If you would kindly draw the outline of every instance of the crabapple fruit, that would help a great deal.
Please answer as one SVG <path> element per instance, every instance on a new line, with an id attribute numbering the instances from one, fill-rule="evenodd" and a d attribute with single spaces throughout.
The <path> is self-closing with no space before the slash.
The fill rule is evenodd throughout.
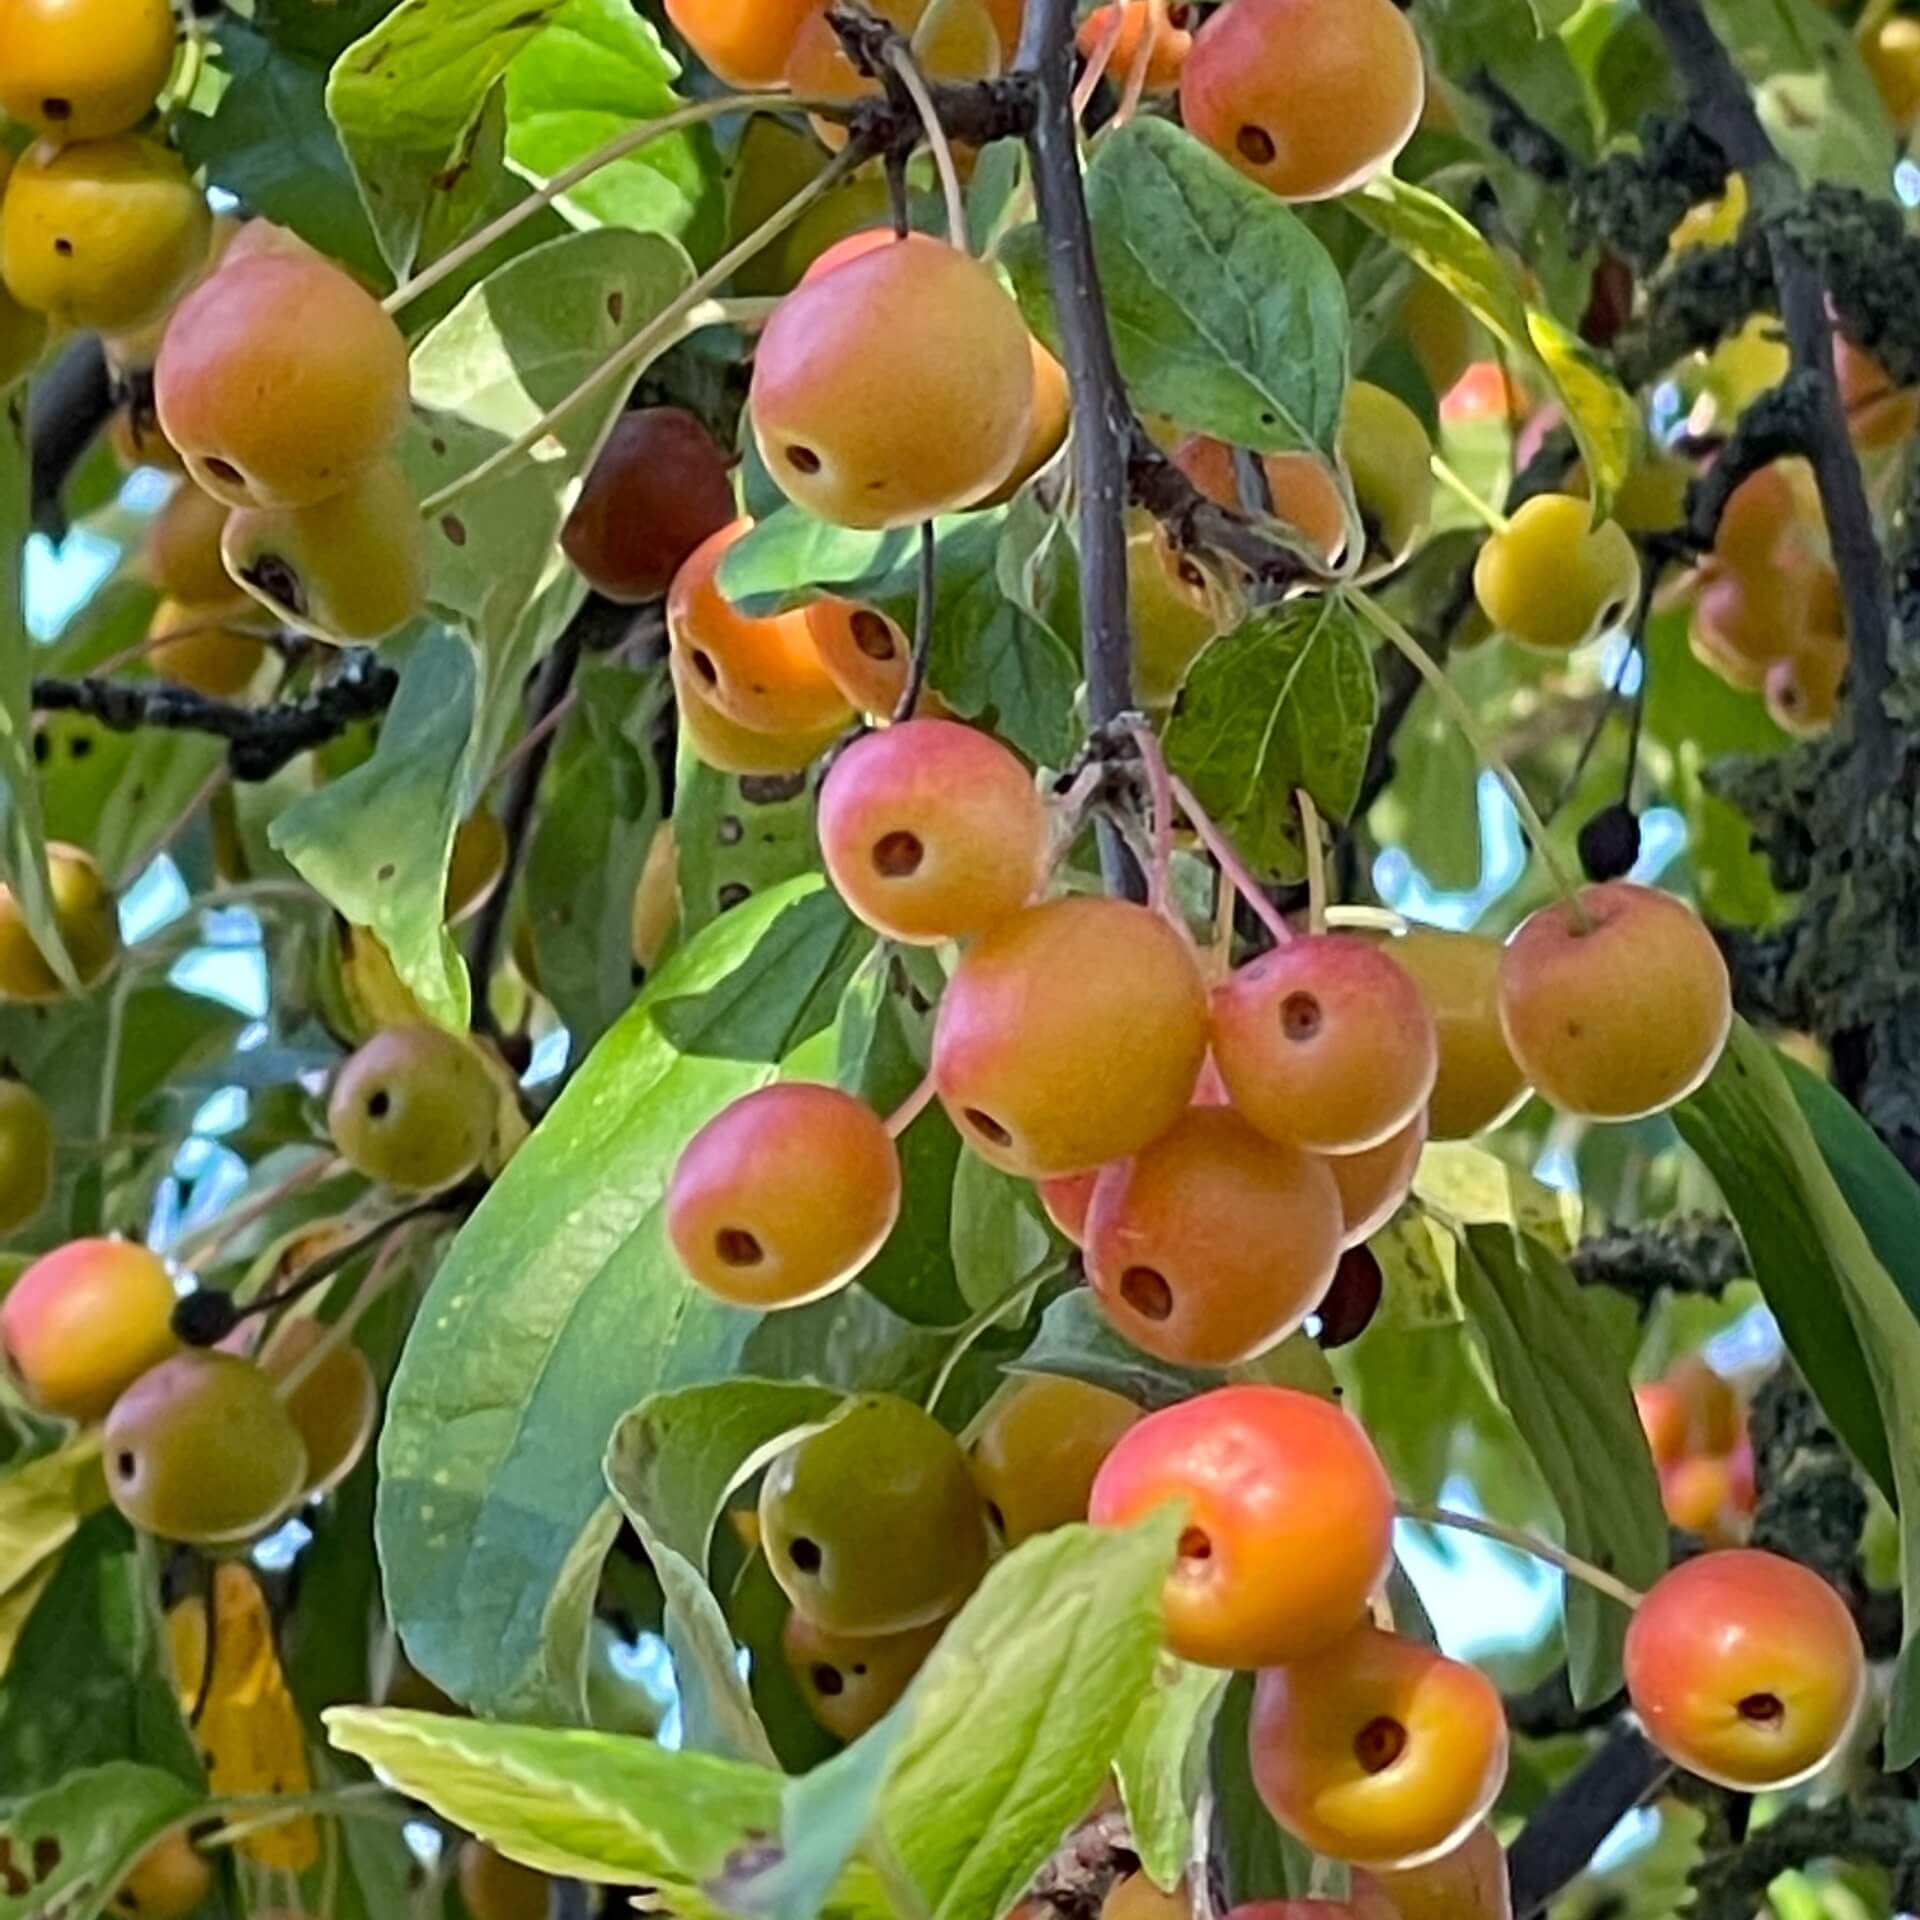
<path id="1" fill-rule="evenodd" d="M 890 719 L 905 693 L 911 672 L 911 643 L 896 623 L 874 608 L 829 595 L 806 606 L 803 614 L 823 666 L 855 712 Z"/>
<path id="2" fill-rule="evenodd" d="M 159 602 L 149 629 L 148 660 L 157 675 L 217 699 L 232 699 L 250 686 L 267 653 L 264 641 L 244 626 L 252 614 L 251 603 L 243 598 L 236 605 L 230 591 L 223 604 L 197 606 L 169 599 Z"/>
<path id="3" fill-rule="evenodd" d="M 1497 986 L 1502 946 L 1485 935 L 1414 925 L 1387 949 L 1416 985 L 1432 1019 L 1438 1044 L 1438 1070 L 1428 1107 L 1430 1137 L 1436 1140 L 1464 1139 L 1491 1128 L 1511 1116 L 1526 1096 L 1526 1084 L 1501 1029 Z"/>
<path id="4" fill-rule="evenodd" d="M 403 1191 L 430 1192 L 455 1184 L 474 1170 L 492 1143 L 498 1097 L 487 1069 L 467 1042 L 434 1026 L 393 1026 L 373 1035 L 338 1069 L 328 1101 L 328 1126 L 338 1152 L 361 1175 Z"/>
<path id="5" fill-rule="evenodd" d="M 680 649 L 670 649 L 668 662 L 681 734 L 697 759 L 718 771 L 743 775 L 771 776 L 799 773 L 839 738 L 849 716 L 844 714 L 820 726 L 798 732 L 763 732 L 742 725 L 717 706 L 708 686 Z"/>
<path id="6" fill-rule="evenodd" d="M 306 1465 L 300 1498 L 313 1499 L 334 1489 L 353 1471 L 371 1441 L 380 1411 L 379 1387 L 367 1356 L 349 1337 L 331 1341 L 328 1325 L 311 1316 L 287 1319 L 277 1327 L 259 1355 L 259 1364 L 279 1391 L 305 1449 Z"/>
<path id="7" fill-rule="evenodd" d="M 117 959 L 121 944 L 117 904 L 91 855 L 71 846 L 50 842 L 47 849 L 53 915 L 83 989 L 97 981 Z M 66 990 L 30 935 L 16 895 L 9 886 L 0 885 L 0 999 L 47 1005 L 65 997 Z"/>
<path id="8" fill-rule="evenodd" d="M 1641 566 L 1632 541 L 1616 520 L 1594 525 L 1591 503 L 1570 494 L 1540 494 L 1526 501 L 1484 545 L 1474 567 L 1474 589 L 1479 605 L 1493 626 L 1523 645 L 1545 652 L 1568 653 L 1630 613 L 1640 586 Z"/>
<path id="9" fill-rule="evenodd" d="M 789 1613 L 781 1634 L 781 1652 L 811 1716 L 822 1728 L 844 1742 L 852 1742 L 880 1720 L 901 1698 L 937 1643 L 945 1624 L 943 1620 L 897 1633 L 872 1636 L 845 1636 L 824 1630 L 796 1610 Z"/>
<path id="10" fill-rule="evenodd" d="M 9 0 L 0 10 L 0 113 L 55 143 L 92 142 L 128 132 L 151 112 L 173 69 L 179 37 L 169 0 Z"/>
<path id="11" fill-rule="evenodd" d="M 1120 1395 L 1080 1381 L 1045 1375 L 1018 1376 L 987 1408 L 973 1441 L 971 1454 L 974 1477 L 986 1501 L 988 1515 L 1009 1548 L 1059 1526 L 1085 1520 L 1094 1479 L 1102 1462 L 1121 1436 L 1142 1417 L 1139 1408 Z"/>
<path id="12" fill-rule="evenodd" d="M 1324 1162 L 1338 1189 L 1344 1224 L 1342 1248 L 1360 1244 L 1386 1225 L 1411 1191 L 1428 1134 L 1428 1118 L 1424 1107 L 1407 1127 L 1378 1146 L 1357 1153 L 1327 1156 Z"/>
<path id="13" fill-rule="evenodd" d="M 750 91 L 780 88 L 795 39 L 812 16 L 821 11 L 821 0 L 666 0 L 666 17 L 702 62 L 728 86 Z"/>
<path id="14" fill-rule="evenodd" d="M 171 1322 L 177 1292 L 165 1263 L 142 1245 L 116 1238 L 81 1238 L 44 1254 L 27 1266 L 0 1302 L 0 1348 L 30 1400 L 49 1413 L 84 1422 L 101 1418 L 136 1379 L 177 1350 Z"/>
<path id="15" fill-rule="evenodd" d="M 0 1234 L 11 1234 L 38 1214 L 52 1188 L 54 1165 L 54 1139 L 52 1118 L 43 1100 L 23 1080 L 0 1074 Z"/>

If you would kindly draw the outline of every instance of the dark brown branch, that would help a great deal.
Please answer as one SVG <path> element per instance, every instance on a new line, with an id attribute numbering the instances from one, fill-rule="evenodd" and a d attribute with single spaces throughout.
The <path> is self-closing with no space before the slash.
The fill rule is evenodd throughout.
<path id="1" fill-rule="evenodd" d="M 171 682 L 38 678 L 31 689 L 35 712 L 81 712 L 114 732 L 132 732 L 147 727 L 208 734 L 228 742 L 229 770 L 236 781 L 258 782 L 272 777 L 302 752 L 326 744 L 355 723 L 385 712 L 398 688 L 398 674 L 365 648 L 346 651 L 333 678 L 302 698 L 262 707 L 247 707 L 209 697 Z"/>
<path id="2" fill-rule="evenodd" d="M 1663 1291 L 1719 1295 L 1730 1285 L 1750 1274 L 1751 1266 L 1737 1231 L 1728 1221 L 1700 1216 L 1678 1219 L 1647 1228 L 1616 1228 L 1584 1240 L 1572 1251 L 1571 1270 L 1582 1284 L 1607 1286 L 1634 1299 L 1645 1312 Z"/>
<path id="3" fill-rule="evenodd" d="M 62 498 L 68 479 L 111 418 L 117 397 L 99 337 L 87 333 L 73 340 L 34 381 L 29 396 L 28 425 L 31 471 L 31 514 L 34 529 L 58 541 L 68 529 Z"/>
<path id="4" fill-rule="evenodd" d="M 1670 1765 L 1634 1727 L 1618 1726 L 1583 1764 L 1537 1808 L 1508 1850 L 1515 1920 L 1531 1920 L 1586 1867 L 1619 1820 L 1653 1794 L 1671 1772 Z"/>
<path id="5" fill-rule="evenodd" d="M 1884 698 L 1891 683 L 1889 579 L 1859 466 L 1849 438 L 1833 365 L 1833 337 L 1821 269 L 1778 218 L 1798 196 L 1797 183 L 1764 130 L 1748 87 L 1708 21 L 1699 0 L 1647 0 L 1646 10 L 1667 43 L 1699 123 L 1746 182 L 1758 216 L 1766 223 L 1766 238 L 1794 369 L 1810 400 L 1810 455 L 1842 592 L 1852 650 L 1849 683 L 1864 782 L 1870 794 L 1883 789 L 1893 771 L 1895 742 Z"/>

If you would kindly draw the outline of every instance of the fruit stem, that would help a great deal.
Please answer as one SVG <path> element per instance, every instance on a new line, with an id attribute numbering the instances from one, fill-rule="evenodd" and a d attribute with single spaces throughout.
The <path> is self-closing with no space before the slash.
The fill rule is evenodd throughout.
<path id="1" fill-rule="evenodd" d="M 1328 883 L 1321 819 L 1311 794 L 1302 786 L 1296 789 L 1296 801 L 1300 812 L 1309 894 L 1309 926 L 1312 933 L 1318 935 L 1327 931 Z"/>
<path id="2" fill-rule="evenodd" d="M 935 522 L 930 519 L 921 522 L 919 530 L 915 624 L 908 678 L 891 717 L 892 725 L 912 719 L 925 693 L 931 658 L 938 587 L 938 548 Z"/>
<path id="3" fill-rule="evenodd" d="M 1467 701 L 1412 633 L 1369 594 L 1352 588 L 1344 590 L 1348 603 L 1412 665 L 1465 738 L 1482 765 L 1498 779 L 1514 807 L 1531 842 L 1567 903 L 1577 931 L 1591 931 L 1591 922 L 1582 905 L 1578 881 L 1551 840 L 1548 829 L 1521 783 L 1485 734 Z"/>
<path id="4" fill-rule="evenodd" d="M 1102 130 L 1102 138 L 1128 123 L 1137 112 L 1144 95 L 1148 73 L 1162 34 L 1168 31 L 1165 0 L 1148 0 L 1148 23 L 1134 50 L 1118 107 L 1109 125 Z"/>
<path id="5" fill-rule="evenodd" d="M 1645 1594 L 1600 1567 L 1524 1529 L 1452 1509 L 1415 1503 L 1401 1503 L 1397 1509 L 1401 1518 L 1429 1526 L 1468 1532 L 1494 1541 L 1559 1568 L 1566 1575 L 1634 1610 L 1642 1603 Z"/>
<path id="6" fill-rule="evenodd" d="M 1060 1261 L 1048 1260 L 1033 1272 L 1019 1280 L 979 1309 L 955 1331 L 952 1344 L 930 1388 L 924 1404 L 926 1412 L 933 1413 L 960 1362 L 979 1338 L 1011 1309 L 1019 1307 L 1023 1315 L 1032 1297 L 1047 1282 L 1064 1270 Z"/>
<path id="7" fill-rule="evenodd" d="M 953 152 L 925 79 L 908 49 L 896 42 L 887 47 L 887 59 L 911 99 L 921 121 L 943 190 L 949 243 L 959 251 L 969 251 L 964 197 Z"/>
<path id="8" fill-rule="evenodd" d="M 507 773 L 564 723 L 578 705 L 578 690 L 571 690 L 544 716 L 532 726 L 504 753 L 488 775 L 482 786 L 483 793 L 496 786 Z"/>
<path id="9" fill-rule="evenodd" d="M 936 1096 L 936 1081 L 930 1069 L 920 1082 L 886 1121 L 886 1130 L 891 1138 L 898 1140 L 931 1104 Z"/>
<path id="10" fill-rule="evenodd" d="M 175 1264 L 192 1269 L 207 1264 L 219 1250 L 289 1197 L 347 1171 L 345 1160 L 321 1153 L 260 1192 L 248 1198 L 194 1230 L 166 1253 Z"/>
<path id="11" fill-rule="evenodd" d="M 597 172 L 659 138 L 731 113 L 821 109 L 834 103 L 802 100 L 783 92 L 755 94 L 732 94 L 691 104 L 659 119 L 629 128 L 557 174 L 471 236 L 396 288 L 381 305 L 391 315 L 455 274 L 527 220 Z"/>
<path id="12" fill-rule="evenodd" d="M 853 141 L 821 172 L 748 236 L 721 256 L 633 338 L 610 355 L 521 434 L 421 504 L 421 515 L 428 518 L 532 449 L 580 404 L 621 372 L 637 372 L 669 346 L 708 325 L 730 322 L 749 311 L 756 315 L 766 310 L 763 302 L 738 303 L 712 298 L 733 274 L 866 159 L 858 141 Z"/>
<path id="13" fill-rule="evenodd" d="M 1430 456 L 1430 468 L 1435 478 L 1467 506 L 1494 534 L 1505 534 L 1509 529 L 1508 517 L 1479 496 L 1466 480 L 1437 452 Z"/>
<path id="14" fill-rule="evenodd" d="M 346 1310 L 328 1327 L 320 1340 L 275 1385 L 276 1396 L 284 1401 L 290 1398 L 338 1348 L 350 1340 L 358 1323 L 404 1274 L 396 1259 L 410 1238 L 410 1221 L 386 1237 Z"/>
<path id="15" fill-rule="evenodd" d="M 1294 939 L 1294 931 L 1184 782 L 1174 777 L 1171 782 L 1174 797 L 1220 869 L 1225 883 L 1244 899 L 1280 945 L 1287 945 Z"/>
<path id="16" fill-rule="evenodd" d="M 1138 724 L 1127 729 L 1139 752 L 1147 780 L 1152 814 L 1151 855 L 1148 872 L 1148 904 L 1155 912 L 1166 912 L 1173 841 L 1173 798 L 1171 777 L 1159 739 L 1150 725 Z"/>
<path id="17" fill-rule="evenodd" d="M 1072 95 L 1073 114 L 1076 121 L 1082 119 L 1093 96 L 1111 61 L 1125 23 L 1125 9 L 1116 5 L 1112 9 L 1097 41 L 1087 56 L 1083 69 Z"/>

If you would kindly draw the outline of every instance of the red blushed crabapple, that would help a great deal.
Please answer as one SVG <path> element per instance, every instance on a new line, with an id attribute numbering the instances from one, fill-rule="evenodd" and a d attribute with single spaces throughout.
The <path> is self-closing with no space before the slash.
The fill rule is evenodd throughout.
<path id="1" fill-rule="evenodd" d="M 591 469 L 561 534 L 562 548 L 595 591 L 622 604 L 643 601 L 665 593 L 685 559 L 737 516 L 728 456 L 698 418 L 681 408 L 659 407 L 628 411 L 614 426 Z"/>
<path id="2" fill-rule="evenodd" d="M 732 1304 L 769 1310 L 800 1305 L 843 1287 L 879 1250 L 897 1219 L 902 1194 L 898 1154 L 883 1122 L 867 1105 L 831 1086 L 792 1082 L 763 1088 L 734 1101 L 693 1136 L 675 1167 L 666 1195 L 667 1233 L 686 1271 L 703 1289 Z"/>
<path id="3" fill-rule="evenodd" d="M 915 719 L 865 735 L 839 756 L 820 787 L 817 830 L 826 870 L 844 901 L 861 921 L 892 939 L 929 945 L 978 933 L 1024 906 L 1045 883 L 1050 839 L 1048 814 L 1031 773 L 1007 747 L 977 728 L 942 719 Z"/>
<path id="4" fill-rule="evenodd" d="M 1101 1171 L 1096 1169 L 1084 1173 L 1043 1179 L 1036 1183 L 1036 1190 L 1044 1210 L 1057 1229 L 1077 1247 L 1085 1247 L 1088 1217 Z"/>
<path id="5" fill-rule="evenodd" d="M 1731 1549 L 1689 1560 L 1663 1576 L 1633 1615 L 1625 1641 L 1624 1666 L 1630 1698 L 1650 1738 L 1675 1763 L 1720 1785 L 1748 1793 L 1786 1787 L 1819 1772 L 1846 1740 L 1866 1693 L 1865 1659 L 1857 1629 L 1842 1600 L 1826 1582 L 1794 1561 L 1753 1549 Z"/>
<path id="6" fill-rule="evenodd" d="M 1126 85 L 1140 56 L 1143 40 L 1150 31 L 1156 36 L 1146 58 L 1144 85 L 1149 93 L 1169 92 L 1178 86 L 1194 37 L 1187 24 L 1192 10 L 1178 3 L 1166 6 L 1158 23 L 1147 0 L 1107 0 L 1081 20 L 1077 33 L 1077 47 L 1082 56 L 1091 59 L 1119 25 L 1108 56 L 1106 72 L 1116 85 Z"/>
<path id="7" fill-rule="evenodd" d="M 1119 1440 L 1096 1476 L 1088 1517 L 1097 1525 L 1126 1525 L 1170 1502 L 1182 1502 L 1185 1525 L 1178 1559 L 1162 1590 L 1168 1645 L 1177 1656 L 1209 1667 L 1254 1668 L 1314 1656 L 1352 1633 L 1390 1567 L 1395 1506 L 1391 1485 L 1365 1432 L 1335 1404 L 1291 1389 L 1239 1384 L 1210 1392 L 1145 1417 Z"/>
<path id="8" fill-rule="evenodd" d="M 700 762 L 719 771 L 741 775 L 772 776 L 800 772 L 835 742 L 843 730 L 844 720 L 796 733 L 769 733 L 742 726 L 715 705 L 704 682 L 678 650 L 670 649 L 668 662 L 681 736 Z"/>
<path id="9" fill-rule="evenodd" d="M 768 90 L 780 87 L 795 40 L 810 18 L 822 10 L 823 0 L 665 0 L 668 19 L 700 60 L 726 85 L 747 90 Z"/>
<path id="10" fill-rule="evenodd" d="M 1504 1707 L 1497 1689 L 1477 1670 L 1416 1642 L 1365 1624 L 1314 1658 L 1272 1668 L 1257 1679 L 1248 1749 L 1256 1788 L 1272 1816 L 1302 1843 L 1328 1857 L 1370 1867 L 1412 1867 L 1454 1850 L 1486 1816 L 1505 1778 L 1509 1740 Z"/>
<path id="11" fill-rule="evenodd" d="M 1666 1382 L 1655 1382 L 1634 1387 L 1634 1397 L 1637 1411 L 1656 1467 L 1667 1467 L 1684 1458 L 1688 1449 L 1686 1407 L 1678 1390 Z"/>
<path id="12" fill-rule="evenodd" d="M 1428 1117 L 1424 1108 L 1407 1127 L 1377 1147 L 1353 1154 L 1327 1156 L 1323 1162 L 1333 1177 L 1342 1205 L 1344 1225 L 1342 1248 L 1358 1245 L 1386 1225 L 1411 1191 L 1428 1135 Z"/>
<path id="13" fill-rule="evenodd" d="M 311 252 L 263 252 L 225 263 L 183 300 L 169 323 L 153 372 L 160 425 L 200 486 L 239 507 L 306 507 L 343 491 L 393 447 L 409 419 L 408 352 L 401 332 L 376 299 L 344 270 Z"/>
<path id="14" fill-rule="evenodd" d="M 1214 1058 L 1233 1103 L 1251 1124 L 1275 1139 L 1327 1154 L 1358 1152 L 1381 1145 L 1410 1125 L 1433 1091 L 1439 1065 L 1434 1023 L 1416 984 L 1381 945 L 1354 935 L 1330 934 L 1295 939 L 1238 969 L 1212 996 L 1211 1027 Z"/>
<path id="15" fill-rule="evenodd" d="M 716 576 L 726 554 L 754 525 L 743 517 L 714 534 L 693 553 L 675 575 L 665 606 L 668 635 L 674 654 L 713 708 L 740 727 L 767 734 L 805 735 L 845 725 L 852 717 L 847 701 L 823 663 L 802 610 L 755 618 L 741 612 L 722 593 Z"/>
<path id="16" fill-rule="evenodd" d="M 1482 1821 L 1460 1846 L 1420 1866 L 1404 1869 L 1356 1870 L 1350 1878 L 1354 1920 L 1512 1920 L 1511 1879 L 1505 1852 L 1491 1826 Z"/>
<path id="17" fill-rule="evenodd" d="M 1317 201 L 1349 191 L 1388 167 L 1420 123 L 1426 80 L 1419 43 L 1411 24 L 1390 0 L 1233 0 L 1202 25 L 1184 64 L 1178 98 L 1186 127 L 1237 169 L 1288 201 Z"/>
<path id="18" fill-rule="evenodd" d="M 1498 986 L 1503 1029 L 1518 1064 L 1541 1095 L 1565 1112 L 1596 1120 L 1632 1120 L 1663 1111 L 1699 1087 L 1717 1064 L 1731 1028 L 1732 1010 L 1728 972 L 1718 948 L 1693 908 L 1670 895 L 1626 881 L 1584 888 L 1573 903 L 1563 901 L 1539 910 L 1517 930 L 1502 957 Z"/>
<path id="19" fill-rule="evenodd" d="M 1178 1120 L 1191 1099 L 1206 1049 L 1206 995 L 1192 947 L 1165 919 L 1143 907 L 1111 899 L 1077 895 L 1029 907 L 999 922 L 962 956 L 939 1007 L 933 1038 L 932 1069 L 938 1095 L 967 1143 L 994 1166 L 1030 1179 L 1087 1171 L 1139 1150 Z"/>
<path id="20" fill-rule="evenodd" d="M 794 1611 L 788 1615 L 781 1634 L 781 1653 L 811 1716 L 825 1730 L 844 1742 L 857 1740 L 898 1702 L 936 1645 L 946 1623 L 942 1621 L 898 1633 L 863 1637 L 830 1633 Z"/>
<path id="21" fill-rule="evenodd" d="M 855 712 L 891 719 L 905 693 L 911 670 L 911 642 L 898 625 L 876 609 L 830 595 L 807 606 L 803 613 L 823 666 Z"/>
<path id="22" fill-rule="evenodd" d="M 1342 1241 L 1343 1218 L 1339 1190 L 1326 1161 L 1264 1137 L 1229 1108 L 1195 1107 L 1136 1156 L 1101 1173 L 1087 1221 L 1086 1261 L 1089 1280 L 1105 1316 L 1135 1347 L 1182 1366 L 1225 1367 L 1252 1359 L 1285 1339 L 1317 1308 L 1332 1283 Z"/>
<path id="23" fill-rule="evenodd" d="M 0 1348 L 32 1403 L 51 1414 L 82 1421 L 98 1420 L 136 1379 L 177 1349 L 170 1322 L 177 1295 L 170 1272 L 158 1256 L 136 1243 L 115 1238 L 79 1238 L 40 1256 L 21 1273 L 0 1302 Z"/>
<path id="24" fill-rule="evenodd" d="M 1502 949 L 1500 942 L 1479 934 L 1414 925 L 1386 949 L 1419 989 L 1434 1024 L 1438 1045 L 1438 1073 L 1428 1105 L 1429 1135 L 1434 1140 L 1463 1140 L 1510 1118 L 1527 1096 L 1525 1079 L 1510 1050 L 1500 1023 L 1497 985 Z"/>
<path id="25" fill-rule="evenodd" d="M 1703 1355 L 1694 1352 L 1675 1361 L 1665 1373 L 1665 1383 L 1678 1397 L 1684 1420 L 1681 1453 L 1728 1455 L 1743 1438 L 1745 1427 L 1739 1392 L 1733 1383 L 1717 1371 Z"/>
<path id="26" fill-rule="evenodd" d="M 1058 1526 L 1085 1520 L 1097 1470 L 1120 1437 L 1142 1417 L 1139 1409 L 1120 1395 L 1080 1381 L 1045 1375 L 1019 1376 L 996 1397 L 982 1417 L 971 1448 L 971 1466 L 991 1520 L 1009 1548 Z"/>
<path id="27" fill-rule="evenodd" d="M 828 522 L 859 528 L 900 527 L 977 503 L 1006 481 L 1027 446 L 1034 402 L 1032 341 L 1018 308 L 989 268 L 945 242 L 910 234 L 812 274 L 783 302 L 763 332 L 755 358 L 749 405 L 754 431 L 769 473 L 794 502 Z"/>

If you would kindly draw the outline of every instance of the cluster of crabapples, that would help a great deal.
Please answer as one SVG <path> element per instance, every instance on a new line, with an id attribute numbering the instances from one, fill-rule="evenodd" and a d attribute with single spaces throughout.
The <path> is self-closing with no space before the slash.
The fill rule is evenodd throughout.
<path id="1" fill-rule="evenodd" d="M 1720 1547 L 1742 1540 L 1755 1503 L 1754 1456 L 1738 1390 L 1698 1354 L 1678 1360 L 1661 1379 L 1635 1388 L 1636 1405 L 1660 1479 L 1664 1508 L 1671 1523 Z"/>
<path id="2" fill-rule="evenodd" d="M 184 476 L 149 532 L 145 570 L 162 597 L 149 634 L 154 670 L 210 695 L 230 698 L 250 686 L 264 657 L 262 620 L 328 641 L 371 642 L 395 632 L 425 606 L 426 557 L 417 501 L 392 455 L 409 415 L 407 348 L 397 327 L 359 282 L 284 228 L 214 216 L 181 157 L 148 125 L 176 62 L 176 28 L 170 0 L 8 0 L 0 9 L 0 111 L 38 137 L 15 162 L 0 148 L 0 387 L 38 358 L 48 336 L 79 328 L 99 333 L 115 372 L 132 387 L 151 376 L 155 420 L 117 419 L 115 440 L 130 461 L 175 468 Z"/>

